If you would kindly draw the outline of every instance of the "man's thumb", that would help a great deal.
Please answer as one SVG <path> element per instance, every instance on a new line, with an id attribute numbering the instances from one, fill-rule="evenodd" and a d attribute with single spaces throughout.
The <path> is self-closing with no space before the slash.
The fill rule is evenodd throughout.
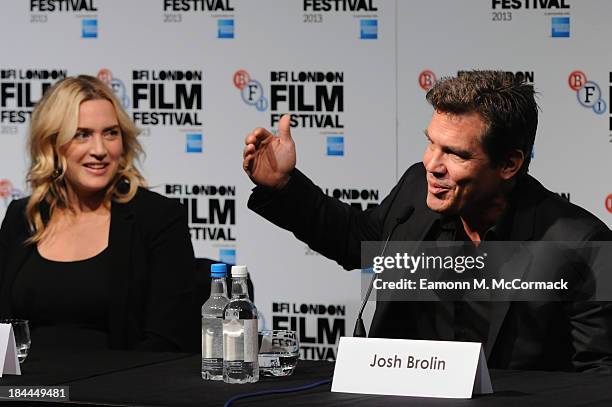
<path id="1" fill-rule="evenodd" d="M 290 141 L 292 140 L 290 128 L 291 120 L 291 116 L 288 114 L 284 114 L 279 121 L 278 126 L 278 134 L 282 141 Z"/>

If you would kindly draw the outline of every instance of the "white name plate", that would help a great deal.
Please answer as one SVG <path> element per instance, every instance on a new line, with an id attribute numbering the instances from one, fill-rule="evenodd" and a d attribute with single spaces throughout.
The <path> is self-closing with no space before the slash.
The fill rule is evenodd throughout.
<path id="1" fill-rule="evenodd" d="M 21 373 L 17 353 L 15 340 L 13 330 L 11 324 L 0 324 L 0 378 L 4 374 L 11 374 L 20 375 Z"/>
<path id="2" fill-rule="evenodd" d="M 466 342 L 410 340 L 394 339 L 340 337 L 332 385 L 332 392 L 447 398 L 471 398 L 473 394 L 487 394 L 493 392 L 485 357 L 480 343 Z"/>

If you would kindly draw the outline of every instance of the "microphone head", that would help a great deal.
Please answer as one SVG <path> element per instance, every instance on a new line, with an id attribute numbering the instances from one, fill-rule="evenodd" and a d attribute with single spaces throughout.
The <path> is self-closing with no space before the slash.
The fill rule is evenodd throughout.
<path id="1" fill-rule="evenodd" d="M 365 338 L 367 337 L 367 333 L 360 313 L 356 322 L 353 334 L 353 337 L 360 337 Z"/>

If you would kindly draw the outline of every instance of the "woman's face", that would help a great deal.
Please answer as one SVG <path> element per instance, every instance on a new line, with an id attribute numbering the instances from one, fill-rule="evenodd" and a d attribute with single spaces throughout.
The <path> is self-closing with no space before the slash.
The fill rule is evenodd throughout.
<path id="1" fill-rule="evenodd" d="M 91 195 L 105 190 L 108 186 L 117 172 L 119 163 L 123 150 L 122 136 L 115 110 L 111 102 L 103 99 L 99 99 L 82 102 L 79 109 L 79 115 L 76 133 L 71 141 L 63 147 L 67 165 L 65 177 L 69 191 L 81 195 Z"/>

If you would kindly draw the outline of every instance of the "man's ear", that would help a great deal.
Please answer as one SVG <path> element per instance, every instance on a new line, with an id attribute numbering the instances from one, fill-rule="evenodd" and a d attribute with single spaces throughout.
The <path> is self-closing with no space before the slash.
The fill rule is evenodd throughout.
<path id="1" fill-rule="evenodd" d="M 502 161 L 499 167 L 499 171 L 500 175 L 504 180 L 508 180 L 515 176 L 520 170 L 524 162 L 524 153 L 520 150 L 517 149 L 508 154 Z"/>

